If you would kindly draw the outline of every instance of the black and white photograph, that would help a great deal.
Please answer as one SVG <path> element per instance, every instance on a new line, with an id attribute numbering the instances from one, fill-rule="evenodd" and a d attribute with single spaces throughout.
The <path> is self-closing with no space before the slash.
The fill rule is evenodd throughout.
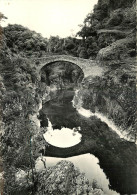
<path id="1" fill-rule="evenodd" d="M 0 195 L 137 195 L 137 123 L 136 100 L 136 0 L 0 0 Z"/>

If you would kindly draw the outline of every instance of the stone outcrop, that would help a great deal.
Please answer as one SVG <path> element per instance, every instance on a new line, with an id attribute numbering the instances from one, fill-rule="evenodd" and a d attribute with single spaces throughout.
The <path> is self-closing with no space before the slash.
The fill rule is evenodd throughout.
<path id="1" fill-rule="evenodd" d="M 126 37 L 128 38 L 118 40 L 114 42 L 110 45 L 100 50 L 97 56 L 97 59 L 103 61 L 110 60 L 114 62 L 113 60 L 123 60 L 128 57 L 132 57 L 132 54 L 134 58 L 135 54 L 135 37 Z"/>
<path id="2" fill-rule="evenodd" d="M 93 112 L 97 111 L 103 114 L 113 121 L 117 126 L 122 127 L 122 129 L 128 131 L 133 140 L 135 140 L 136 128 L 136 94 L 136 62 L 135 58 L 136 54 L 136 33 L 135 35 L 136 10 L 135 1 L 131 0 L 124 2 L 123 0 L 117 1 L 99 0 L 97 4 L 94 9 L 93 14 L 89 14 L 89 18 L 86 18 L 89 23 L 89 28 L 93 29 L 93 26 L 96 33 L 93 40 L 98 43 L 96 60 L 98 64 L 104 68 L 104 74 L 95 78 L 88 77 L 88 78 L 84 80 L 83 85 L 81 88 L 81 92 L 79 92 L 79 100 L 83 99 L 83 107 L 89 109 Z M 94 26 L 93 23 L 96 18 L 97 22 L 97 26 Z M 88 35 L 86 39 L 88 41 Z"/>

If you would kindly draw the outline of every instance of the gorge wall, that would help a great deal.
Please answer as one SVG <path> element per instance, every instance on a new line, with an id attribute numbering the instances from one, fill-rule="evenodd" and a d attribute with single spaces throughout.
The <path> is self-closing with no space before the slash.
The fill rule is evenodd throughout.
<path id="1" fill-rule="evenodd" d="M 104 75 L 100 77 L 92 78 L 87 78 L 83 84 L 82 88 L 79 92 L 79 99 L 83 99 L 83 108 L 89 109 L 93 112 L 97 111 L 103 114 L 113 121 L 117 125 L 123 129 L 128 131 L 130 136 L 136 141 L 136 98 L 136 66 L 135 57 L 136 53 L 135 51 L 136 47 L 135 40 L 136 42 L 135 25 L 135 1 L 126 1 L 126 3 L 122 1 L 117 2 L 100 0 L 94 9 L 94 12 L 88 15 L 84 22 L 84 26 L 78 34 L 84 38 L 85 44 L 88 52 L 90 48 L 93 51 L 93 43 L 96 43 L 96 47 L 94 47 L 95 58 L 97 63 L 104 68 Z"/>
<path id="2" fill-rule="evenodd" d="M 4 191 L 5 195 L 9 193 L 14 195 L 16 190 L 20 188 L 15 179 L 15 175 L 19 169 L 28 172 L 27 177 L 27 182 L 23 188 L 28 189 L 30 193 L 33 189 L 32 186 L 34 185 L 33 170 L 36 158 L 40 155 L 39 151 L 45 148 L 46 143 L 42 136 L 44 129 L 39 127 L 34 120 L 38 114 L 42 100 L 49 101 L 50 85 L 51 80 L 56 87 L 64 81 L 63 87 L 69 83 L 73 87 L 77 82 L 75 79 L 77 74 L 81 82 L 82 73 L 76 69 L 73 69 L 75 76 L 71 73 L 71 80 L 65 78 L 70 76 L 70 74 L 67 75 L 68 70 L 64 71 L 58 63 L 58 70 L 61 74 L 61 76 L 53 74 L 56 69 L 49 69 L 48 82 L 43 72 L 40 78 L 39 72 L 33 66 L 34 59 L 57 54 L 68 54 L 73 56 L 92 59 L 96 60 L 97 65 L 103 69 L 104 73 L 93 78 L 90 74 L 83 81 L 79 89 L 78 98 L 76 104 L 79 104 L 79 99 L 83 102 L 82 106 L 86 109 L 96 112 L 97 111 L 105 115 L 110 119 L 113 120 L 116 125 L 129 132 L 129 135 L 135 139 L 136 129 L 136 101 L 135 60 L 135 41 L 136 37 L 135 32 L 135 1 L 131 0 L 125 1 L 121 0 L 117 1 L 99 0 L 92 13 L 85 19 L 84 26 L 78 34 L 84 39 L 80 40 L 75 38 L 66 38 L 66 40 L 59 38 L 53 38 L 49 40 L 43 38 L 40 34 L 25 28 L 20 25 L 10 25 L 2 30 L 0 52 L 0 92 L 2 112 L 1 119 L 2 119 L 1 128 L 1 151 L 2 157 L 1 162 L 1 174 L 4 174 L 4 187 Z M 56 77 L 51 78 L 51 74 Z M 42 72 L 46 71 L 43 67 Z"/>

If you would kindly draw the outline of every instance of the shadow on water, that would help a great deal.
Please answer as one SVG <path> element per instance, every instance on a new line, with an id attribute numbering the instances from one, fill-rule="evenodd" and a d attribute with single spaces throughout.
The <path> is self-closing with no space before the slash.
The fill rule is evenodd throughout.
<path id="1" fill-rule="evenodd" d="M 137 167 L 136 148 L 135 144 L 126 141 L 122 139 L 103 122 L 95 117 L 86 118 L 78 114 L 76 110 L 72 105 L 72 100 L 74 95 L 74 91 L 64 91 L 66 90 L 58 92 L 52 96 L 52 100 L 43 104 L 43 108 L 40 112 L 41 126 L 46 127 L 48 126 L 48 122 L 47 117 L 50 120 L 53 126 L 53 129 L 61 129 L 61 127 L 73 128 L 76 127 L 82 127 L 80 132 L 82 135 L 82 139 L 80 143 L 72 147 L 66 148 L 61 148 L 50 145 L 50 146 L 46 148 L 46 152 L 42 151 L 45 156 L 66 158 L 83 154 L 90 153 L 96 156 L 99 160 L 100 167 L 103 169 L 110 182 L 110 188 L 122 194 L 137 194 Z"/>

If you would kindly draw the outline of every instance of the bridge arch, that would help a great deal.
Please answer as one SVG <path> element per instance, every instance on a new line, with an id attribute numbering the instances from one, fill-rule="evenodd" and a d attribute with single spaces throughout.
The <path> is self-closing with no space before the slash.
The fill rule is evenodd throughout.
<path id="1" fill-rule="evenodd" d="M 84 73 L 82 69 L 77 65 L 69 61 L 65 60 L 58 60 L 56 61 L 52 61 L 54 62 L 47 63 L 40 69 L 39 76 L 41 77 L 41 81 L 46 83 L 48 85 L 52 84 L 50 83 L 57 85 L 60 83 L 60 85 L 65 86 L 75 85 L 75 86 L 80 84 L 84 78 Z"/>
<path id="2" fill-rule="evenodd" d="M 66 55 L 54 55 L 50 56 L 47 56 L 43 58 L 39 58 L 33 59 L 33 63 L 34 63 L 36 68 L 39 73 L 40 71 L 41 70 L 43 66 L 45 66 L 54 62 L 61 61 L 69 62 L 74 64 L 80 67 L 84 74 L 84 76 L 85 78 L 89 76 L 101 76 L 103 72 L 103 68 L 96 64 L 98 63 L 94 60 L 85 59 L 77 57 L 70 56 Z"/>

